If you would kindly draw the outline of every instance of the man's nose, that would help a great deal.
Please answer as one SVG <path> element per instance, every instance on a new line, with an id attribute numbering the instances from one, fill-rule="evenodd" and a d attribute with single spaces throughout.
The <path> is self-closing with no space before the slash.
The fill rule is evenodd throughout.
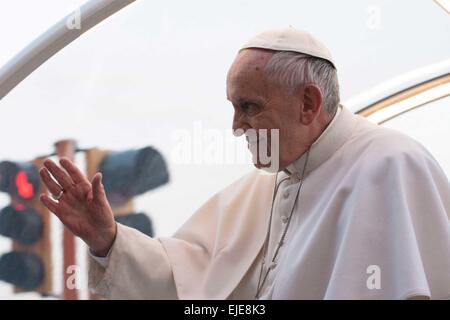
<path id="1" fill-rule="evenodd" d="M 251 127 L 246 123 L 245 118 L 241 113 L 235 112 L 234 114 L 232 127 L 233 133 L 236 137 L 238 137 L 244 134 L 246 130 L 247 130 Z"/>

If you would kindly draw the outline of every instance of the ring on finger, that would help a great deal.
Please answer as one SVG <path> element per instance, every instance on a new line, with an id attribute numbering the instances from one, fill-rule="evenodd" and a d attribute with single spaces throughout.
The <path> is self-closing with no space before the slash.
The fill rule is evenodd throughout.
<path id="1" fill-rule="evenodd" d="M 52 193 L 52 198 L 57 201 L 60 200 L 64 193 L 64 189 L 63 191 L 62 189 L 58 195 L 53 195 Z"/>

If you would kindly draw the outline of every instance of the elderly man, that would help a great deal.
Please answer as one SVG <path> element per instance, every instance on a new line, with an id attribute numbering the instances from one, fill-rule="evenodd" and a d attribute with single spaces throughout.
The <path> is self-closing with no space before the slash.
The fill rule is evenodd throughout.
<path id="1" fill-rule="evenodd" d="M 339 103 L 339 92 L 335 65 L 327 48 L 308 33 L 291 28 L 258 34 L 240 50 L 229 72 L 227 80 L 227 97 L 234 107 L 233 127 L 237 134 L 246 134 L 257 168 L 277 173 L 269 175 L 256 170 L 217 194 L 207 202 L 170 238 L 151 238 L 115 222 L 98 173 L 90 183 L 70 161 L 62 158 L 61 165 L 65 170 L 48 160 L 41 172 L 42 179 L 59 201 L 42 194 L 41 200 L 76 235 L 82 238 L 91 249 L 90 286 L 95 292 L 108 298 L 171 299 L 375 299 L 450 298 L 450 186 L 445 175 L 434 159 L 420 144 L 398 132 L 377 126 L 353 114 Z M 270 163 L 262 161 L 258 149 L 269 152 L 271 159 Z M 270 130 L 264 136 L 260 130 Z"/>

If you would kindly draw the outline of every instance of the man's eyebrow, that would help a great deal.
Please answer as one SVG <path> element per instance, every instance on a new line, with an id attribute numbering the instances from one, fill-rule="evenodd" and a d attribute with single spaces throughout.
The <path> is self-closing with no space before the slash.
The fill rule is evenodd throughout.
<path id="1" fill-rule="evenodd" d="M 257 99 L 247 98 L 243 97 L 239 97 L 237 100 L 238 103 L 241 104 L 247 103 L 260 104 L 260 101 Z"/>
<path id="2" fill-rule="evenodd" d="M 258 99 L 243 97 L 241 96 L 234 99 L 229 99 L 231 98 L 227 96 L 227 100 L 238 105 L 241 105 L 245 103 L 261 104 L 262 103 Z"/>

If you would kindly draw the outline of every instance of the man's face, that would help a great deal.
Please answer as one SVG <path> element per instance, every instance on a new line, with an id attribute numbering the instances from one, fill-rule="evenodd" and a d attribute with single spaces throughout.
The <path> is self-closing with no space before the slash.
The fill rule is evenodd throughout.
<path id="1" fill-rule="evenodd" d="M 264 69 L 274 52 L 257 49 L 246 49 L 239 53 L 230 69 L 227 80 L 227 98 L 234 106 L 233 130 L 242 130 L 246 133 L 257 131 L 256 137 L 257 141 L 253 141 L 253 135 L 248 135 L 249 147 L 266 139 L 265 134 L 261 134 L 260 129 L 267 129 L 267 152 L 270 158 L 274 152 L 270 149 L 277 144 L 279 155 L 279 170 L 283 169 L 301 155 L 300 151 L 303 146 L 302 138 L 304 129 L 299 125 L 300 113 L 302 103 L 301 94 L 289 95 L 281 88 L 267 79 Z M 268 162 L 256 160 L 254 155 L 255 167 L 262 168 Z M 279 139 L 271 133 L 270 129 L 279 129 Z"/>

